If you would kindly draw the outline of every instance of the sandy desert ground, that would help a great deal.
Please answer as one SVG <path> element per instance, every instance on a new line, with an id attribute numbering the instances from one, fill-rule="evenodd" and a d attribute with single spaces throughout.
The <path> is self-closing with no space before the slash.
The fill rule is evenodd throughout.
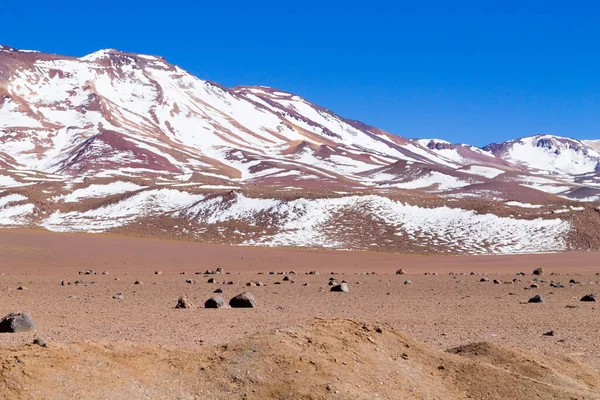
<path id="1" fill-rule="evenodd" d="M 519 399 L 600 399 L 600 316 L 597 303 L 579 301 L 584 294 L 600 294 L 600 256 L 595 252 L 506 256 L 410 256 L 379 253 L 251 248 L 85 234 L 59 234 L 27 230 L 0 230 L 0 317 L 10 312 L 30 311 L 38 332 L 0 335 L 0 396 L 11 398 L 262 398 Z M 226 300 L 243 291 L 249 290 L 259 303 L 256 309 L 203 309 L 203 303 L 220 287 Z M 347 293 L 329 293 L 328 281 L 332 276 L 339 282 L 346 279 L 351 290 Z M 183 295 L 197 306 L 192 309 L 174 309 L 177 299 Z M 195 274 L 219 267 L 230 274 L 218 275 Z M 49 344 L 46 349 L 29 343 L 40 336 Z M 543 304 L 526 303 L 536 293 L 544 297 Z M 530 275 L 537 266 L 545 269 L 542 276 Z M 246 287 L 249 281 L 260 281 L 266 286 Z M 95 270 L 98 275 L 78 275 L 85 270 Z M 550 287 L 550 281 L 562 282 L 563 288 Z M 401 267 L 407 275 L 394 274 Z M 124 298 L 112 299 L 118 291 Z"/>

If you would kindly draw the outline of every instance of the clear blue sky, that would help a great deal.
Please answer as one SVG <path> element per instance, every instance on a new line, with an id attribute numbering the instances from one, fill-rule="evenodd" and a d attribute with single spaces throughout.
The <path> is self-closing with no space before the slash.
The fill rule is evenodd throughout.
<path id="1" fill-rule="evenodd" d="M 492 1 L 337 2 L 295 1 L 266 2 L 254 1 L 136 1 L 119 0 L 86 1 L 4 0 L 1 9 L 0 43 L 19 48 L 79 56 L 104 48 L 160 55 L 203 79 L 210 79 L 225 85 L 267 85 L 296 93 L 345 117 L 356 119 L 406 137 L 434 137 L 479 145 L 539 133 L 550 133 L 583 139 L 600 137 L 600 6 L 591 1 L 496 1 L 497 5 L 481 5 Z M 202 3 L 227 3 L 219 6 Z"/>

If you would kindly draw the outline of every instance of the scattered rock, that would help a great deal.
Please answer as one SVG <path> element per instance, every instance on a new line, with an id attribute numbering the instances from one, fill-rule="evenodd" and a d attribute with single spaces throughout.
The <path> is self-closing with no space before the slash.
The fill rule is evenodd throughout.
<path id="1" fill-rule="evenodd" d="M 411 285 L 414 283 L 410 280 L 405 280 L 404 283 L 406 285 Z"/>
<path id="2" fill-rule="evenodd" d="M 402 269 L 398 269 L 396 272 L 396 275 L 402 275 L 406 274 L 406 271 Z"/>
<path id="3" fill-rule="evenodd" d="M 44 339 L 39 337 L 37 337 L 33 340 L 33 344 L 37 345 L 41 347 L 47 347 L 47 345 Z"/>
<path id="4" fill-rule="evenodd" d="M 481 282 L 489 282 L 489 279 L 485 277 L 483 277 L 478 281 Z"/>
<path id="5" fill-rule="evenodd" d="M 143 282 L 139 280 L 137 280 L 133 283 L 136 285 L 143 285 Z"/>
<path id="6" fill-rule="evenodd" d="M 288 273 L 291 275 L 296 275 L 297 274 L 295 270 L 292 270 Z"/>
<path id="7" fill-rule="evenodd" d="M 564 288 L 564 286 L 559 282 L 551 281 L 550 285 L 549 285 L 550 287 L 559 288 Z"/>
<path id="8" fill-rule="evenodd" d="M 215 281 L 215 279 L 213 278 L 209 278 L 207 281 L 207 283 L 214 283 Z"/>
<path id="9" fill-rule="evenodd" d="M 342 283 L 338 285 L 336 285 L 331 287 L 330 291 L 333 292 L 348 292 L 349 290 L 347 283 Z"/>
<path id="10" fill-rule="evenodd" d="M 502 284 L 503 282 L 502 280 L 494 279 L 493 282 L 495 284 Z"/>
<path id="11" fill-rule="evenodd" d="M 153 274 L 158 275 L 162 275 L 163 273 L 163 272 L 159 270 L 160 271 L 155 271 L 155 273 Z"/>
<path id="12" fill-rule="evenodd" d="M 596 296 L 593 294 L 585 294 L 580 300 L 580 301 L 585 302 L 595 302 L 596 300 Z"/>
<path id="13" fill-rule="evenodd" d="M 181 296 L 178 300 L 176 305 L 175 308 L 178 309 L 190 309 L 195 307 L 193 303 L 192 303 L 183 296 Z"/>
<path id="14" fill-rule="evenodd" d="M 16 290 L 22 291 L 25 290 L 29 290 L 29 289 L 23 286 L 18 286 Z"/>
<path id="15" fill-rule="evenodd" d="M 251 293 L 247 292 L 243 292 L 234 297 L 229 301 L 229 305 L 234 308 L 253 308 L 257 307 L 257 303 L 254 297 Z"/>
<path id="16" fill-rule="evenodd" d="M 554 336 L 555 332 L 552 330 L 549 331 L 542 334 L 544 336 Z"/>
<path id="17" fill-rule="evenodd" d="M 30 314 L 27 312 L 22 312 L 20 313 L 10 313 L 3 317 L 0 321 L 0 332 L 5 333 L 15 333 L 32 331 L 37 329 Z"/>
<path id="18" fill-rule="evenodd" d="M 289 281 L 290 280 L 289 276 L 284 276 L 282 280 L 285 281 Z"/>
<path id="19" fill-rule="evenodd" d="M 542 303 L 544 302 L 544 298 L 539 295 L 535 295 L 535 296 L 529 299 L 528 302 L 529 303 Z"/>
<path id="20" fill-rule="evenodd" d="M 204 305 L 205 308 L 224 308 L 227 306 L 223 297 L 219 295 L 215 295 L 206 301 Z"/>
<path id="21" fill-rule="evenodd" d="M 534 274 L 532 275 L 542 275 L 544 274 L 543 269 L 544 268 L 539 267 L 535 269 L 534 269 L 532 273 Z"/>
<path id="22" fill-rule="evenodd" d="M 123 297 L 122 293 L 119 292 L 117 293 L 111 297 L 114 299 L 123 299 Z"/>
<path id="23" fill-rule="evenodd" d="M 63 281 L 65 280 L 61 281 L 61 286 L 64 286 L 71 285 L 71 282 L 67 281 Z"/>
<path id="24" fill-rule="evenodd" d="M 191 284 L 195 284 L 195 281 L 191 279 L 186 279 L 186 283 Z"/>

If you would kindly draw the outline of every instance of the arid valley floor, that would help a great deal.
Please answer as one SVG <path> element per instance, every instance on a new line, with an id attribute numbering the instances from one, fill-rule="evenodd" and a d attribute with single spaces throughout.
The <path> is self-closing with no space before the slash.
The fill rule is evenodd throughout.
<path id="1" fill-rule="evenodd" d="M 85 234 L 60 234 L 28 230 L 0 230 L 0 315 L 28 310 L 37 324 L 38 332 L 0 335 L 0 397 L 17 398 L 277 398 L 504 399 L 600 399 L 600 316 L 597 303 L 579 301 L 585 294 L 600 294 L 600 259 L 596 252 L 505 256 L 407 256 L 382 253 L 251 248 Z M 204 309 L 203 304 L 220 287 L 226 301 L 240 292 L 250 291 L 259 303 L 256 309 Z M 329 278 L 348 281 L 348 293 L 330 293 Z M 190 309 L 175 309 L 176 301 L 183 295 L 197 307 Z M 48 342 L 46 348 L 30 344 L 36 336 Z M 527 301 L 538 293 L 546 302 L 534 305 Z M 196 274 L 221 267 L 225 274 Z M 541 266 L 545 274 L 533 277 L 532 270 Z M 249 281 L 261 281 L 265 286 L 246 287 Z M 551 280 L 563 283 L 563 288 L 550 287 Z M 97 275 L 78 275 L 85 270 L 97 271 Z M 445 350 L 479 342 L 450 352 Z M 401 267 L 406 275 L 394 274 Z M 112 299 L 120 291 L 123 299 Z"/>

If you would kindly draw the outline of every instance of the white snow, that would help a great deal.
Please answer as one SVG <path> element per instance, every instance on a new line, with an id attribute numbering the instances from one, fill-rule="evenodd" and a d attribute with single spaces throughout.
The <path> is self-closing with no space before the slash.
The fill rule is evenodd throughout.
<path id="1" fill-rule="evenodd" d="M 34 204 L 11 204 L 13 203 L 20 202 L 28 199 L 27 197 L 19 194 L 10 194 L 0 198 L 0 226 L 16 226 L 25 225 L 29 217 L 32 213 L 34 209 Z"/>
<path id="2" fill-rule="evenodd" d="M 487 178 L 492 179 L 504 173 L 505 171 L 500 169 L 491 167 L 475 165 L 472 165 L 467 168 L 458 170 L 461 172 L 482 176 Z"/>
<path id="3" fill-rule="evenodd" d="M 470 185 L 472 183 L 463 181 L 455 177 L 434 171 L 432 171 L 426 175 L 408 182 L 394 183 L 383 185 L 383 187 L 391 187 L 403 189 L 418 189 L 425 188 L 437 185 L 436 190 L 443 191 L 451 190 Z"/>
<path id="4" fill-rule="evenodd" d="M 524 203 L 516 201 L 509 201 L 504 203 L 508 206 L 512 206 L 524 208 L 530 208 L 535 209 L 544 207 L 541 205 L 535 205 L 527 203 Z"/>
<path id="5" fill-rule="evenodd" d="M 245 244 L 273 246 L 348 247 L 337 233 L 337 215 L 348 211 L 359 212 L 366 216 L 375 215 L 395 230 L 397 235 L 402 235 L 423 245 L 437 245 L 458 252 L 481 253 L 514 253 L 556 251 L 565 249 L 564 235 L 570 230 L 570 223 L 557 219 L 522 220 L 446 207 L 426 208 L 404 204 L 379 196 L 353 196 L 325 199 L 299 199 L 291 201 L 272 199 L 251 198 L 238 193 L 233 199 L 227 200 L 221 197 L 206 197 L 168 189 L 161 189 L 138 193 L 111 205 L 83 212 L 55 213 L 46 219 L 43 225 L 50 230 L 100 232 L 128 224 L 139 218 L 163 213 L 178 218 L 191 219 L 204 224 L 218 224 L 229 221 L 243 221 L 254 225 L 268 221 L 268 226 L 276 230 L 275 234 L 248 239 Z"/>
<path id="6" fill-rule="evenodd" d="M 66 195 L 56 197 L 54 201 L 63 201 L 67 203 L 77 202 L 83 199 L 104 197 L 112 195 L 125 193 L 142 189 L 146 187 L 129 182 L 121 181 L 116 181 L 106 184 L 92 184 L 84 188 L 78 189 Z"/>
<path id="7" fill-rule="evenodd" d="M 513 162 L 534 168 L 555 173 L 580 174 L 587 173 L 593 171 L 598 164 L 600 157 L 600 153 L 590 148 L 588 154 L 581 151 L 578 152 L 569 145 L 558 141 L 556 136 L 549 135 L 542 135 L 538 136 L 527 137 L 513 142 L 510 148 L 504 158 Z M 553 144 L 551 148 L 543 147 L 539 147 L 536 145 L 540 139 L 550 140 Z"/>

